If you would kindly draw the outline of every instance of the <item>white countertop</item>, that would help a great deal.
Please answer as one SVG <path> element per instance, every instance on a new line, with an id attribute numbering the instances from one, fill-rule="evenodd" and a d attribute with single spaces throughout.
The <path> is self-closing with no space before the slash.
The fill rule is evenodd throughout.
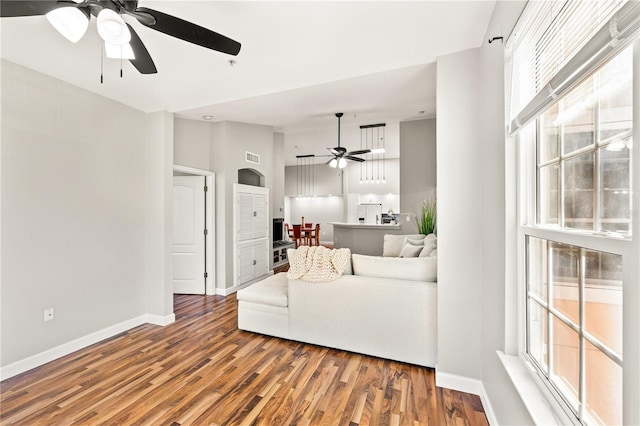
<path id="1" fill-rule="evenodd" d="M 400 229 L 400 225 L 396 224 L 367 224 L 355 223 L 333 222 L 329 222 L 328 224 L 333 226 L 350 228 L 359 229 Z"/>

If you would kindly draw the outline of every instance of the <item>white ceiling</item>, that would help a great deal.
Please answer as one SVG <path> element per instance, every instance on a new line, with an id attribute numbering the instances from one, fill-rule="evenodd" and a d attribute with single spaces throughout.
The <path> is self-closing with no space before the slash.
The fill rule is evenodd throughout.
<path id="1" fill-rule="evenodd" d="M 214 121 L 233 120 L 274 126 L 278 131 L 289 132 L 337 125 L 334 112 L 356 115 L 365 122 L 403 120 L 435 115 L 435 60 L 436 56 L 480 46 L 496 1 L 284 1 L 156 1 L 140 0 L 139 5 L 174 15 L 221 33 L 242 43 L 240 54 L 234 57 L 193 45 L 142 26 L 130 17 L 124 17 L 135 28 L 156 63 L 158 75 L 140 75 L 128 62 L 124 62 L 124 78 L 119 78 L 120 60 L 104 59 L 104 84 L 100 83 L 101 44 L 93 18 L 86 36 L 76 44 L 70 43 L 55 31 L 43 17 L 3 18 L 1 22 L 1 57 L 147 112 L 166 110 L 184 118 L 201 119 L 203 115 L 214 115 Z M 237 61 L 235 66 L 228 65 L 231 58 Z"/>

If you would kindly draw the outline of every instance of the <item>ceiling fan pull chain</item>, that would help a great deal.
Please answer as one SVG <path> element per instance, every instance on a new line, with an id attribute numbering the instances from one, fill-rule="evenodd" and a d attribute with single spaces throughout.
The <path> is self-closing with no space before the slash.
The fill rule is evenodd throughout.
<path id="1" fill-rule="evenodd" d="M 102 44 L 101 51 L 101 70 L 100 81 L 102 85 L 103 83 L 103 70 L 104 52 L 104 44 Z"/>
<path id="2" fill-rule="evenodd" d="M 123 61 L 122 56 L 122 46 L 120 46 L 120 77 L 123 78 L 123 69 L 122 65 Z"/>

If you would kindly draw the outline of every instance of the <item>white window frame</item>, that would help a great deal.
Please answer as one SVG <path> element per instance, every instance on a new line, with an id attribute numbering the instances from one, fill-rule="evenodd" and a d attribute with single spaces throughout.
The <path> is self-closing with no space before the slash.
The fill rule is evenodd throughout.
<path id="1" fill-rule="evenodd" d="M 524 146 L 516 141 L 517 211 L 517 251 L 518 347 L 518 355 L 521 361 L 529 367 L 535 382 L 547 396 L 552 395 L 557 400 L 549 400 L 551 406 L 556 408 L 560 407 L 566 411 L 556 413 L 561 422 L 567 420 L 577 423 L 577 419 L 569 409 L 562 404 L 558 404 L 556 391 L 547 382 L 531 365 L 526 349 L 526 337 L 527 312 L 525 243 L 528 236 L 615 254 L 622 256 L 623 268 L 623 354 L 624 359 L 623 376 L 623 424 L 640 424 L 640 379 L 640 331 L 640 260 L 640 171 L 640 89 L 640 40 L 636 39 L 633 45 L 633 138 L 636 147 L 630 153 L 632 168 L 632 238 L 621 238 L 579 231 L 531 225 L 535 223 L 537 209 L 536 184 L 536 146 Z"/>

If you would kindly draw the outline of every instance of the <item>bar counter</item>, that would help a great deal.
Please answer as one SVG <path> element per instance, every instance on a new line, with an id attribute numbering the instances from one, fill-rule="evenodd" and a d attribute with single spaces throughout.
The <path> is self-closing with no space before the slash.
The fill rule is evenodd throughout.
<path id="1" fill-rule="evenodd" d="M 336 222 L 329 222 L 329 225 L 333 225 L 334 248 L 350 248 L 352 253 L 381 256 L 383 247 L 384 234 L 407 234 L 408 232 L 404 231 L 401 224 L 367 224 Z"/>

